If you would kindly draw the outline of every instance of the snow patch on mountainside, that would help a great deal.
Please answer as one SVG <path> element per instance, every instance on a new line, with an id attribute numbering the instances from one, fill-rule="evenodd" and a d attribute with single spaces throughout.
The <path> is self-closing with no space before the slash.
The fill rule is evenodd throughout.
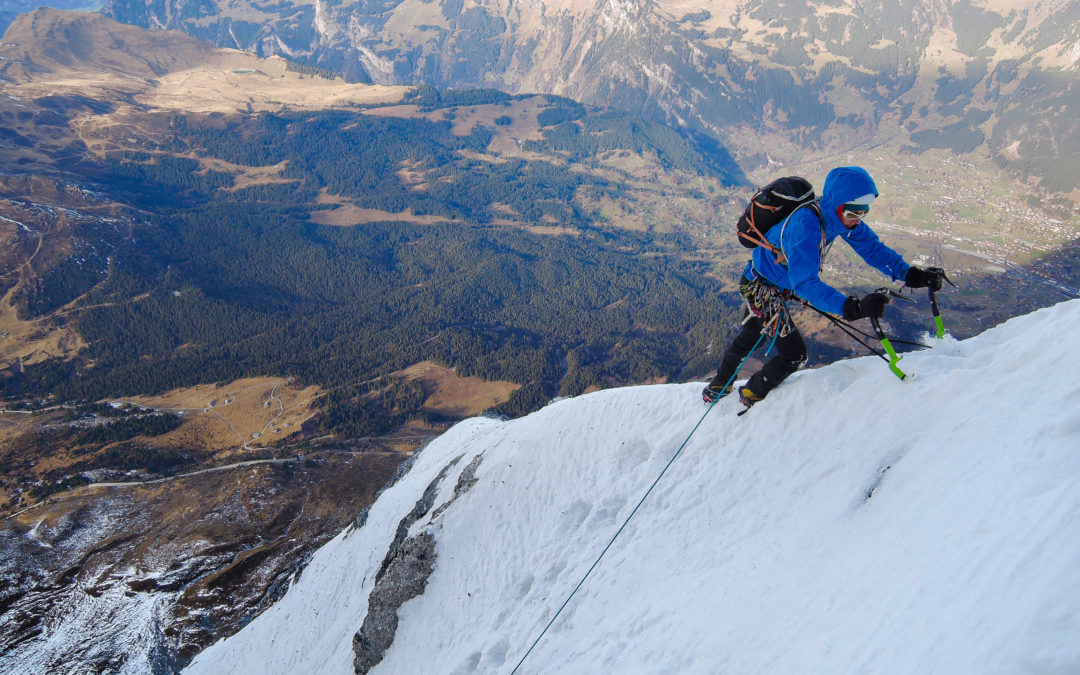
<path id="1" fill-rule="evenodd" d="M 902 360 L 915 379 L 900 383 L 876 357 L 856 359 L 797 374 L 742 418 L 732 398 L 720 401 L 520 669 L 519 673 L 1076 672 L 1080 667 L 1080 355 L 1072 345 L 1080 329 L 1080 300 L 1017 318 L 968 341 L 946 340 Z M 240 632 L 199 654 L 190 673 L 353 673 L 353 638 L 369 613 L 369 594 L 399 532 L 434 538 L 435 559 L 422 593 L 400 605 L 393 643 L 371 673 L 510 672 L 603 550 L 704 413 L 697 383 L 615 389 L 564 400 L 519 420 L 469 419 L 422 450 L 409 472 L 378 498 L 361 527 L 344 531 L 317 553 L 283 599 Z"/>

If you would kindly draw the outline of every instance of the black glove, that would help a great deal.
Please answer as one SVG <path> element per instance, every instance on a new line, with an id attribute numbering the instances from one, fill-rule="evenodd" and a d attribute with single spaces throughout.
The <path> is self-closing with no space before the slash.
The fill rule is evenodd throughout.
<path id="1" fill-rule="evenodd" d="M 863 318 L 881 318 L 885 306 L 889 301 L 888 296 L 882 293 L 873 292 L 865 296 L 860 300 L 851 295 L 846 299 L 843 306 L 844 319 L 853 320 Z"/>
<path id="2" fill-rule="evenodd" d="M 943 270 L 939 268 L 920 269 L 922 268 L 912 266 L 907 273 L 905 279 L 905 284 L 909 287 L 916 288 L 930 287 L 934 292 L 942 290 L 943 280 L 945 275 Z"/>

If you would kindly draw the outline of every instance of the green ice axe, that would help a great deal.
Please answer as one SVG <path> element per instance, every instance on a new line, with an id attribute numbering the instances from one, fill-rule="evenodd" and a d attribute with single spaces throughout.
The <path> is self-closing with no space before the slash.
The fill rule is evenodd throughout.
<path id="1" fill-rule="evenodd" d="M 904 380 L 908 377 L 896 364 L 902 359 L 895 350 L 890 341 L 881 328 L 877 317 L 871 317 L 871 322 L 876 334 L 876 336 L 882 345 L 889 357 L 889 368 L 899 379 Z"/>
<path id="2" fill-rule="evenodd" d="M 896 364 L 902 359 L 897 353 L 880 325 L 879 318 L 871 316 L 871 321 L 876 337 L 881 343 L 889 357 L 888 364 L 890 369 L 899 379 L 904 380 L 908 377 Z M 909 299 L 895 293 L 886 288 L 879 288 L 876 292 L 885 296 L 887 300 L 891 297 L 895 297 L 906 300 Z"/>

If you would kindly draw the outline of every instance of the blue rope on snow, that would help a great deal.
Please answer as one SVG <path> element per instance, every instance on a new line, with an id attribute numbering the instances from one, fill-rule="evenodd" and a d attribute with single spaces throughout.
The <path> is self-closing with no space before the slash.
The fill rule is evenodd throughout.
<path id="1" fill-rule="evenodd" d="M 545 634 L 581 587 L 622 532 L 670 467 L 681 453 L 704 420 L 720 398 L 719 396 L 710 403 L 705 412 L 675 453 L 671 458 L 594 562 L 531 645 L 511 672 L 511 675 L 515 674 Z M 742 360 L 721 392 L 731 386 L 745 362 L 760 344 L 767 331 L 763 330 L 752 348 Z M 773 342 L 776 342 L 774 333 Z"/>

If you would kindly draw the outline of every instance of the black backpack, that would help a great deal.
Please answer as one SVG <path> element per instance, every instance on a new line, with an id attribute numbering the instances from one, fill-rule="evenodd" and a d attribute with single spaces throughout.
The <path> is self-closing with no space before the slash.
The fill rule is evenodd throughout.
<path id="1" fill-rule="evenodd" d="M 765 234 L 770 228 L 784 220 L 800 207 L 808 204 L 820 215 L 816 204 L 813 186 L 804 178 L 796 176 L 789 176 L 777 179 L 762 187 L 756 192 L 737 223 L 738 238 L 744 247 L 753 248 L 760 246 L 776 254 L 779 262 L 784 263 L 784 254 L 766 240 Z"/>

